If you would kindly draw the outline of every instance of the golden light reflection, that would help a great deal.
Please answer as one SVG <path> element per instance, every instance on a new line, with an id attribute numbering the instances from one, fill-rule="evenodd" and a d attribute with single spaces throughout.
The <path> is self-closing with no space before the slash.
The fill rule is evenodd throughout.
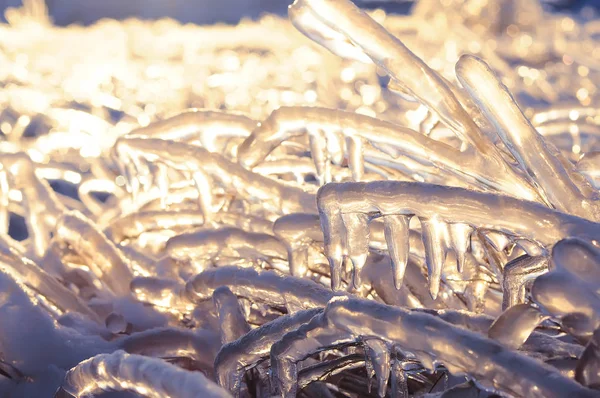
<path id="1" fill-rule="evenodd" d="M 54 27 L 41 0 L 26 0 L 22 8 L 6 10 L 7 24 L 0 25 L 0 264 L 0 346 L 0 370 L 9 395 L 20 396 L 28 388 L 42 396 L 73 397 L 124 389 L 148 397 L 226 396 L 256 392 L 272 395 L 331 395 L 336 373 L 345 377 L 333 393 L 345 396 L 369 396 L 373 372 L 380 396 L 419 396 L 433 391 L 477 394 L 491 386 L 505 396 L 596 396 L 600 267 L 600 179 L 598 86 L 600 82 L 600 23 L 586 8 L 578 15 L 546 12 L 538 1 L 420 0 L 406 16 L 380 10 L 360 11 L 348 0 L 295 0 L 286 18 L 269 15 L 236 25 L 197 26 L 170 20 L 101 20 L 90 26 Z"/>

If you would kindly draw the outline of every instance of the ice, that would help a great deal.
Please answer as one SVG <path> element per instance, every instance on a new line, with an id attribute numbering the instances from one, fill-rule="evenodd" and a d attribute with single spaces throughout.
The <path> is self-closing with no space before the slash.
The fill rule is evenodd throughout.
<path id="1" fill-rule="evenodd" d="M 0 395 L 20 397 L 127 396 L 201 396 L 444 397 L 459 396 L 554 397 L 599 395 L 597 349 L 600 324 L 600 226 L 597 206 L 600 171 L 599 48 L 597 18 L 585 8 L 579 15 L 548 13 L 536 0 L 420 0 L 406 16 L 389 12 L 391 4 L 366 12 L 347 0 L 296 0 L 286 19 L 273 15 L 235 25 L 186 26 L 176 21 L 104 20 L 89 26 L 52 26 L 42 0 L 26 0 L 23 8 L 6 10 L 6 24 L 0 24 L 0 291 Z M 220 6 L 204 4 L 207 15 Z"/>

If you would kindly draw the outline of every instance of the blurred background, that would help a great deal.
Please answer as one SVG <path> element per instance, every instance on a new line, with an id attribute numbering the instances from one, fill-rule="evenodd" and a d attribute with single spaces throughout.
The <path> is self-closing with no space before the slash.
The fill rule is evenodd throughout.
<path id="1" fill-rule="evenodd" d="M 88 25 L 102 18 L 109 18 L 122 19 L 130 17 L 136 17 L 146 19 L 156 19 L 164 17 L 170 17 L 184 23 L 209 24 L 220 22 L 229 23 L 236 23 L 243 18 L 256 18 L 265 13 L 286 14 L 287 6 L 294 0 L 45 0 L 54 24 L 61 25 L 68 25 L 74 23 Z M 355 0 L 361 7 L 372 8 L 384 8 L 387 12 L 405 13 L 409 11 L 413 0 Z M 566 9 L 576 11 L 585 6 L 589 6 L 600 9 L 600 0 L 541 0 L 549 7 L 555 9 Z M 20 6 L 22 0 L 0 0 L 0 10 L 4 21 L 3 12 L 5 8 Z"/>

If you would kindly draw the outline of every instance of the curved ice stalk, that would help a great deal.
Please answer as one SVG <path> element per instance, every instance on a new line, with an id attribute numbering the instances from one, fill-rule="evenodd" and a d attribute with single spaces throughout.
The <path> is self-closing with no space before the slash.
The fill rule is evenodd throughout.
<path id="1" fill-rule="evenodd" d="M 325 288 L 309 280 L 288 276 L 283 276 L 271 271 L 264 271 L 258 272 L 250 268 L 227 267 L 222 267 L 214 269 L 206 270 L 187 282 L 186 287 L 188 297 L 196 302 L 210 299 L 215 289 L 221 286 L 226 286 L 237 296 L 248 298 L 255 302 L 264 302 L 272 306 L 286 307 L 291 311 L 325 306 L 328 301 L 336 294 Z"/>
<path id="2" fill-rule="evenodd" d="M 357 47 L 342 34 L 331 28 L 314 14 L 310 8 L 305 5 L 295 2 L 288 9 L 288 15 L 295 28 L 312 40 L 319 43 L 338 56 L 368 63 L 372 61 L 369 58 L 361 49 Z"/>
<path id="3" fill-rule="evenodd" d="M 202 257 L 205 258 L 213 258 L 224 252 L 233 250 L 246 258 L 261 259 L 268 261 L 272 259 L 287 259 L 287 251 L 284 245 L 276 238 L 268 234 L 248 232 L 237 228 L 228 227 L 214 230 L 203 230 L 196 232 L 191 232 L 178 235 L 169 239 L 166 244 L 166 251 L 169 256 L 180 259 L 189 257 L 194 258 Z"/>
<path id="4" fill-rule="evenodd" d="M 287 335 L 271 349 L 271 360 L 274 378 L 278 383 L 282 396 L 293 396 L 297 376 L 296 363 L 311 354 L 326 347 L 354 340 L 360 336 L 375 336 L 389 343 L 398 345 L 411 352 L 419 359 L 429 363 L 431 358 L 444 364 L 451 373 L 457 374 L 466 373 L 474 377 L 488 381 L 501 391 L 519 396 L 558 397 L 573 395 L 591 397 L 597 394 L 561 375 L 550 366 L 509 350 L 497 343 L 480 335 L 452 325 L 425 313 L 408 312 L 398 307 L 390 307 L 369 301 L 349 298 L 340 298 L 330 302 L 322 315 L 316 316 L 306 325 Z"/>
<path id="5" fill-rule="evenodd" d="M 131 213 L 115 219 L 111 221 L 110 225 L 104 230 L 105 234 L 112 240 L 119 243 L 127 239 L 133 239 L 138 237 L 145 232 L 152 230 L 176 230 L 180 228 L 192 228 L 204 225 L 204 217 L 199 212 L 194 210 L 188 211 L 178 211 L 158 210 L 160 211 L 137 212 Z"/>
<path id="6" fill-rule="evenodd" d="M 211 177 L 206 173 L 202 171 L 196 171 L 192 173 L 192 179 L 196 188 L 198 192 L 198 205 L 200 213 L 204 216 L 206 222 L 210 222 L 212 220 L 212 216 L 215 211 L 213 204 L 213 196 L 212 191 L 213 181 Z"/>
<path id="7" fill-rule="evenodd" d="M 245 115 L 237 113 L 203 109 L 190 109 L 165 119 L 154 122 L 145 127 L 135 129 L 128 133 L 126 137 L 133 137 L 154 138 L 184 142 L 191 142 L 198 139 L 203 147 L 212 152 L 224 152 L 224 142 L 219 142 L 219 138 L 223 141 L 232 138 L 245 138 L 255 129 L 258 122 Z"/>
<path id="8" fill-rule="evenodd" d="M 347 230 L 342 216 L 351 213 L 364 214 L 373 217 L 395 215 L 416 215 L 423 220 L 436 220 L 441 223 L 454 224 L 467 224 L 477 228 L 498 231 L 508 235 L 525 238 L 549 247 L 565 236 L 575 236 L 589 240 L 597 239 L 600 235 L 600 224 L 550 209 L 538 203 L 524 201 L 509 197 L 449 187 L 418 183 L 393 181 L 377 181 L 366 183 L 332 183 L 321 187 L 317 195 L 317 200 L 325 242 L 325 253 L 330 262 L 333 277 L 341 272 L 342 260 L 348 248 L 344 246 Z M 435 295 L 437 279 L 440 274 L 438 264 L 443 263 L 443 255 L 445 248 L 438 243 L 442 243 L 441 234 L 432 230 L 426 222 L 424 230 L 424 243 L 426 243 L 426 254 L 429 258 L 431 292 Z"/>
<path id="9" fill-rule="evenodd" d="M 384 69 L 402 87 L 418 98 L 432 110 L 436 111 L 442 120 L 455 130 L 463 141 L 472 143 L 478 150 L 484 150 L 489 144 L 478 137 L 479 131 L 441 77 L 416 56 L 398 39 L 392 35 L 365 13 L 349 1 L 297 0 L 296 6 L 308 6 L 320 21 L 347 37 L 349 41 L 361 48 L 376 64 Z M 401 76 L 409 76 L 402 80 Z M 296 25 L 302 22 L 296 20 Z"/>
<path id="10" fill-rule="evenodd" d="M 132 354 L 136 354 L 155 357 L 186 357 L 190 358 L 197 362 L 206 373 L 212 374 L 213 361 L 217 353 L 219 345 L 219 336 L 215 333 L 203 330 L 198 331 L 170 328 L 157 328 L 136 333 L 116 341 L 117 348 Z"/>
<path id="11" fill-rule="evenodd" d="M 92 311 L 84 302 L 71 291 L 65 287 L 54 277 L 48 273 L 36 263 L 18 253 L 0 238 L 0 261 L 3 267 L 3 271 L 8 273 L 20 282 L 26 285 L 36 291 L 55 305 L 62 311 L 74 311 L 86 315 L 91 319 L 99 322 L 100 320 L 97 314 Z"/>
<path id="12" fill-rule="evenodd" d="M 331 182 L 330 162 L 329 155 L 327 148 L 327 138 L 324 132 L 318 129 L 313 129 L 309 135 L 309 145 L 311 153 L 315 166 L 316 176 L 319 181 L 320 185 Z"/>
<path id="13" fill-rule="evenodd" d="M 559 357 L 572 358 L 576 358 L 580 356 L 582 352 L 582 346 L 575 344 L 565 342 L 541 332 L 533 331 L 521 347 L 519 351 L 535 358 L 542 358 L 546 360 Z M 453 325 L 485 336 L 489 331 L 495 320 L 493 317 L 485 315 L 478 315 L 468 311 L 444 309 L 445 310 L 439 310 L 415 309 L 414 312 L 424 312 L 435 316 L 440 319 Z"/>
<path id="14" fill-rule="evenodd" d="M 527 304 L 519 304 L 509 308 L 498 317 L 491 326 L 488 332 L 488 336 L 493 339 L 512 349 L 519 349 L 536 327 L 543 321 L 549 317 L 543 314 L 537 309 Z"/>
<path id="15" fill-rule="evenodd" d="M 160 398 L 169 396 L 184 398 L 200 397 L 221 398 L 232 397 L 229 393 L 198 372 L 191 372 L 181 369 L 162 360 L 136 355 L 129 355 L 122 351 L 117 351 L 111 354 L 101 354 L 82 362 L 68 372 L 62 385 L 55 397 L 61 397 L 65 393 L 77 398 L 107 391 L 131 391 L 145 397 Z"/>
<path id="16" fill-rule="evenodd" d="M 241 311 L 238 299 L 227 287 L 223 286 L 216 289 L 213 293 L 213 302 L 219 318 L 221 334 L 221 343 L 226 344 L 238 339 L 250 331 L 250 327 Z"/>
<path id="17" fill-rule="evenodd" d="M 487 163 L 495 165 L 497 171 L 507 176 L 496 175 L 497 185 L 504 185 L 507 193 L 513 190 L 529 200 L 535 200 L 537 194 L 533 193 L 530 186 L 505 162 L 492 142 L 486 137 L 464 109 L 447 83 L 421 59 L 413 54 L 403 43 L 348 0 L 337 1 L 305 0 L 295 0 L 296 7 L 308 6 L 321 22 L 347 37 L 350 42 L 359 47 L 379 66 L 383 68 L 398 85 L 416 97 L 442 120 L 463 142 L 470 143 Z M 298 25 L 302 21 L 295 21 Z"/>
<path id="18" fill-rule="evenodd" d="M 130 288 L 132 295 L 141 302 L 150 303 L 158 307 L 170 310 L 180 311 L 185 313 L 190 312 L 194 309 L 194 304 L 187 296 L 185 290 L 185 286 L 177 280 L 166 279 L 153 277 L 136 277 L 131 281 Z"/>
<path id="19" fill-rule="evenodd" d="M 261 361 L 266 359 L 269 355 L 270 350 L 273 344 L 280 340 L 284 335 L 296 329 L 302 325 L 308 322 L 316 315 L 321 313 L 323 309 L 317 308 L 299 311 L 292 315 L 284 315 L 271 322 L 265 324 L 260 327 L 249 332 L 237 340 L 224 345 L 220 350 L 217 355 L 214 366 L 218 381 L 220 385 L 237 395 L 243 375 L 245 371 L 255 366 Z"/>
<path id="20" fill-rule="evenodd" d="M 238 162 L 249 169 L 264 161 L 271 152 L 285 141 L 306 134 L 317 127 L 321 130 L 335 132 L 342 135 L 347 139 L 364 141 L 380 151 L 394 158 L 404 155 L 421 163 L 432 164 L 441 170 L 452 173 L 455 177 L 485 189 L 496 189 L 518 197 L 530 200 L 536 200 L 537 196 L 532 187 L 528 187 L 516 177 L 503 181 L 507 178 L 495 163 L 475 152 L 461 152 L 442 142 L 432 139 L 413 130 L 368 116 L 341 110 L 312 107 L 281 107 L 274 111 L 238 148 Z M 322 150 L 312 154 L 315 159 L 323 155 Z M 365 159 L 373 163 L 377 161 L 365 153 Z M 392 167 L 395 163 L 387 161 Z M 349 161 L 353 158 L 349 153 Z"/>
<path id="21" fill-rule="evenodd" d="M 314 196 L 298 188 L 281 184 L 274 180 L 252 172 L 226 159 L 220 155 L 209 151 L 203 148 L 177 142 L 157 139 L 129 138 L 120 138 L 115 145 L 120 151 L 137 153 L 149 160 L 159 159 L 163 162 L 176 169 L 188 172 L 203 171 L 243 197 L 273 206 L 275 211 L 286 213 L 293 212 L 308 212 L 314 209 Z M 168 146 L 168 150 L 163 149 L 166 145 Z"/>
<path id="22" fill-rule="evenodd" d="M 35 167 L 31 159 L 25 153 L 18 153 L 16 154 L 4 154 L 0 162 L 5 170 L 9 173 L 8 179 L 9 187 L 20 190 L 23 197 L 27 215 L 26 219 L 28 232 L 32 236 L 33 251 L 37 257 L 43 257 L 45 251 L 49 245 L 52 233 L 56 225 L 57 220 L 66 209 L 60 202 L 55 193 L 50 186 L 45 180 L 38 178 L 35 172 Z"/>
<path id="23" fill-rule="evenodd" d="M 410 182 L 392 181 L 377 181 L 366 183 L 332 183 L 320 188 L 317 199 L 322 222 L 328 229 L 330 224 L 338 222 L 339 212 L 352 212 L 373 213 L 383 216 L 391 214 L 414 214 L 424 218 L 438 217 L 446 223 L 460 223 L 467 224 L 483 229 L 494 230 L 516 237 L 521 237 L 538 242 L 546 246 L 551 246 L 563 237 L 571 236 L 592 241 L 600 236 L 600 224 L 581 218 L 553 210 L 534 202 L 529 202 L 505 196 L 437 185 Z M 497 215 L 502 217 L 491 217 L 490 211 Z M 423 197 L 428 199 L 427 204 L 423 203 Z M 339 211 L 334 213 L 334 207 Z"/>
<path id="24" fill-rule="evenodd" d="M 532 257 L 524 255 L 513 260 L 506 264 L 503 271 L 503 279 L 502 284 L 503 296 L 502 309 L 505 310 L 516 305 L 526 303 L 526 287 L 527 283 L 548 271 L 548 259 L 542 256 Z"/>
<path id="25" fill-rule="evenodd" d="M 546 142 L 525 117 L 506 87 L 485 63 L 476 57 L 463 55 L 456 65 L 456 72 L 459 79 L 496 129 L 506 146 L 519 163 L 522 169 L 526 171 L 548 202 L 559 210 L 578 216 L 600 220 L 600 210 L 596 191 L 589 184 L 576 170 L 574 166 Z"/>
<path id="26" fill-rule="evenodd" d="M 187 210 L 171 210 L 141 211 L 128 214 L 113 220 L 104 231 L 108 237 L 117 243 L 119 243 L 127 239 L 135 239 L 145 232 L 161 230 L 173 230 L 173 231 L 194 229 L 203 226 L 205 222 L 203 215 L 196 210 Z M 223 212 L 219 212 L 212 215 L 212 221 L 216 223 L 237 227 L 250 232 L 256 232 L 267 233 L 272 231 L 273 227 L 273 223 L 267 220 L 261 218 L 248 215 Z"/>
<path id="27" fill-rule="evenodd" d="M 272 345 L 270 350 L 271 374 L 273 386 L 282 397 L 291 398 L 297 396 L 298 363 L 313 354 L 332 348 L 341 347 L 358 342 L 358 338 L 353 336 L 340 334 L 340 331 L 330 326 L 325 315 L 321 312 L 313 317 L 303 325 L 283 335 L 279 341 Z"/>
<path id="28" fill-rule="evenodd" d="M 118 295 L 129 295 L 129 284 L 133 277 L 125 258 L 112 241 L 107 238 L 93 223 L 78 212 L 71 211 L 64 214 L 57 222 L 55 239 L 61 244 L 67 246 L 83 258 L 96 276 Z"/>
<path id="29" fill-rule="evenodd" d="M 267 119 L 238 147 L 238 162 L 248 168 L 253 167 L 264 161 L 268 154 L 284 142 L 292 138 L 306 135 L 309 131 L 318 130 L 337 132 L 347 138 L 361 138 L 369 142 L 384 153 L 401 150 L 409 156 L 422 161 L 437 161 L 441 164 L 446 164 L 452 168 L 458 168 L 456 157 L 460 152 L 445 144 L 428 138 L 413 130 L 368 116 L 341 110 L 316 107 L 281 107 L 271 113 Z M 384 149 L 389 145 L 392 149 Z"/>

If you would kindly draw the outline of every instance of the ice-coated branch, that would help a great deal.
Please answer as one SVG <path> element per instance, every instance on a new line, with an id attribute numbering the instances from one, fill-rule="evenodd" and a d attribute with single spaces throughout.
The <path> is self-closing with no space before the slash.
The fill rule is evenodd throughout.
<path id="1" fill-rule="evenodd" d="M 278 341 L 286 334 L 296 329 L 309 321 L 316 315 L 322 312 L 321 308 L 303 310 L 291 315 L 284 315 L 271 322 L 265 324 L 258 328 L 253 330 L 236 340 L 224 345 L 218 353 L 215 362 L 215 369 L 219 384 L 230 391 L 238 392 L 242 377 L 245 371 L 254 366 L 260 361 L 268 358 L 272 345 Z"/>
<path id="2" fill-rule="evenodd" d="M 238 228 L 227 227 L 214 230 L 203 230 L 196 232 L 191 232 L 178 235 L 169 239 L 166 244 L 166 251 L 168 255 L 176 258 L 189 257 L 194 258 L 198 257 L 211 258 L 222 253 L 228 253 L 232 251 L 239 253 L 248 259 L 259 259 L 268 260 L 274 258 L 283 260 L 287 258 L 287 251 L 284 245 L 275 237 L 268 234 L 247 232 Z"/>
<path id="3" fill-rule="evenodd" d="M 129 284 L 133 277 L 132 272 L 129 268 L 127 260 L 113 242 L 108 239 L 97 227 L 93 222 L 78 212 L 71 211 L 64 214 L 57 223 L 55 239 L 62 245 L 66 246 L 85 259 L 87 264 L 95 275 L 101 280 L 115 293 L 119 295 L 129 295 Z"/>
<path id="4" fill-rule="evenodd" d="M 156 138 L 184 142 L 191 142 L 197 140 L 201 143 L 203 147 L 212 152 L 223 152 L 227 138 L 245 138 L 254 130 L 258 122 L 245 115 L 237 113 L 203 109 L 190 109 L 165 119 L 154 122 L 147 126 L 135 129 L 128 133 L 128 137 Z M 225 142 L 219 142 L 220 139 Z"/>
<path id="5" fill-rule="evenodd" d="M 475 228 L 498 231 L 514 237 L 525 238 L 547 247 L 568 236 L 576 236 L 590 241 L 600 237 L 600 224 L 550 209 L 540 204 L 498 195 L 436 185 L 394 181 L 378 181 L 366 183 L 332 183 L 320 188 L 317 199 L 325 241 L 325 254 L 329 260 L 333 275 L 340 272 L 343 261 L 348 252 L 350 236 L 368 236 L 368 223 L 348 227 L 345 218 L 351 214 L 367 215 L 371 218 L 382 217 L 388 223 L 400 217 L 411 217 L 415 215 L 420 218 L 424 232 L 425 255 L 430 277 L 431 296 L 437 296 L 438 280 L 445 255 L 446 233 L 441 230 L 448 224 L 470 225 Z M 450 234 L 451 240 L 465 240 L 463 236 L 454 236 L 458 232 L 454 229 Z M 468 227 L 464 232 L 470 235 Z"/>
<path id="6" fill-rule="evenodd" d="M 308 324 L 285 336 L 271 351 L 271 361 L 275 379 L 283 396 L 294 396 L 297 375 L 296 364 L 313 353 L 330 346 L 357 339 L 362 336 L 376 336 L 386 342 L 397 345 L 412 353 L 427 366 L 432 366 L 433 361 L 440 361 L 452 374 L 466 373 L 470 376 L 485 380 L 501 391 L 519 396 L 556 397 L 571 396 L 594 397 L 596 393 L 563 376 L 551 367 L 540 362 L 510 350 L 495 342 L 480 335 L 452 325 L 426 313 L 409 312 L 401 308 L 387 306 L 370 301 L 350 298 L 337 298 L 329 303 L 323 314 L 316 317 Z"/>
<path id="7" fill-rule="evenodd" d="M 4 242 L 0 239 L 0 261 L 3 267 L 3 270 L 20 282 L 37 292 L 56 306 L 61 311 L 74 311 L 86 315 L 92 320 L 99 321 L 97 314 L 92 311 L 80 298 L 64 286 L 54 277 L 33 261 L 12 249 L 8 243 Z"/>
<path id="8" fill-rule="evenodd" d="M 322 307 L 336 294 L 312 281 L 291 276 L 283 276 L 271 271 L 258 271 L 248 268 L 226 267 L 206 270 L 187 282 L 186 287 L 187 296 L 193 301 L 201 301 L 210 299 L 215 289 L 221 286 L 226 286 L 237 296 L 245 297 L 255 302 L 263 302 L 273 306 L 285 307 L 291 312 L 309 308 Z"/>
<path id="9" fill-rule="evenodd" d="M 65 393 L 72 397 L 78 398 L 107 391 L 131 391 L 144 397 L 153 398 L 173 397 L 184 398 L 200 397 L 221 398 L 232 397 L 229 393 L 198 372 L 191 372 L 181 369 L 162 360 L 136 355 L 129 355 L 122 351 L 117 351 L 111 354 L 101 354 L 80 363 L 68 372 L 63 383 L 55 397 L 64 397 Z"/>
<path id="10" fill-rule="evenodd" d="M 250 331 L 250 327 L 245 318 L 236 296 L 227 287 L 223 286 L 216 289 L 213 293 L 213 302 L 219 318 L 221 335 L 221 343 L 226 344 L 239 339 Z"/>
<path id="11" fill-rule="evenodd" d="M 136 333 L 125 337 L 115 342 L 117 348 L 125 351 L 130 354 L 136 354 L 155 357 L 186 357 L 195 361 L 200 365 L 202 370 L 207 374 L 213 374 L 212 365 L 218 350 L 219 338 L 217 334 L 213 332 L 205 330 L 201 330 L 193 331 L 189 330 L 165 327 L 152 329 Z"/>
<path id="12" fill-rule="evenodd" d="M 524 115 L 508 90 L 486 63 L 476 57 L 466 55 L 461 57 L 456 67 L 457 76 L 493 125 L 504 143 L 521 166 L 529 175 L 533 182 L 540 190 L 551 205 L 559 210 L 582 217 L 600 220 L 600 210 L 598 206 L 598 194 L 568 160 L 563 158 L 557 150 L 544 140 Z"/>
<path id="13" fill-rule="evenodd" d="M 490 143 L 480 137 L 481 132 L 469 117 L 442 78 L 409 50 L 404 44 L 351 2 L 344 0 L 298 0 L 291 7 L 308 6 L 319 20 L 331 28 L 342 34 L 351 42 L 362 49 L 376 64 L 386 70 L 397 83 L 428 106 L 439 114 L 440 118 L 455 130 L 463 141 L 472 143 L 478 150 L 485 152 Z"/>
<path id="14" fill-rule="evenodd" d="M 368 116 L 340 110 L 315 107 L 281 107 L 270 114 L 238 148 L 238 162 L 248 168 L 253 168 L 261 163 L 276 148 L 284 142 L 293 138 L 306 135 L 317 141 L 338 140 L 342 137 L 354 143 L 364 142 L 396 160 L 386 162 L 392 167 L 403 162 L 405 157 L 424 164 L 433 164 L 441 172 L 448 173 L 459 179 L 482 189 L 492 189 L 529 200 L 535 200 L 537 196 L 516 177 L 511 182 L 503 181 L 506 177 L 496 163 L 476 152 L 461 152 L 449 145 L 407 128 Z M 362 154 L 359 146 L 347 144 L 349 165 L 355 175 L 362 175 L 361 166 L 367 162 L 377 164 L 382 161 L 367 151 Z M 316 164 L 329 148 L 319 148 L 311 146 L 312 155 Z M 339 149 L 331 155 L 333 162 L 339 164 L 343 158 L 342 147 L 338 145 Z M 324 167 L 317 164 L 317 173 Z"/>
<path id="15" fill-rule="evenodd" d="M 142 211 L 131 213 L 115 219 L 110 224 L 105 230 L 106 235 L 117 243 L 119 243 L 127 239 L 133 239 L 138 237 L 145 232 L 152 231 L 163 231 L 172 230 L 174 231 L 195 229 L 206 225 L 203 214 L 197 210 L 192 210 L 182 209 L 180 210 L 164 210 Z M 226 212 L 220 212 L 211 216 L 211 221 L 214 223 L 236 227 L 240 228 L 246 231 L 268 233 L 272 231 L 273 227 L 273 223 L 264 219 L 243 214 L 239 214 Z"/>
<path id="16" fill-rule="evenodd" d="M 4 154 L 0 162 L 4 170 L 8 171 L 8 187 L 0 187 L 4 189 L 13 188 L 21 191 L 26 211 L 27 230 L 31 237 L 33 253 L 38 257 L 42 257 L 50 242 L 51 234 L 54 230 L 57 220 L 66 209 L 50 186 L 47 181 L 37 177 L 34 164 L 30 157 L 23 153 Z"/>
<path id="17" fill-rule="evenodd" d="M 121 138 L 115 145 L 119 152 L 143 155 L 149 161 L 158 159 L 162 162 L 178 170 L 195 173 L 199 172 L 205 177 L 209 177 L 218 181 L 231 189 L 235 188 L 236 193 L 253 200 L 262 203 L 266 206 L 272 206 L 274 210 L 282 213 L 309 211 L 314 210 L 314 196 L 296 187 L 286 185 L 248 170 L 239 165 L 228 160 L 220 154 L 212 153 L 203 148 L 173 141 L 154 139 L 132 138 Z M 211 192 L 203 191 L 201 195 L 208 196 Z M 168 151 L 163 150 L 164 145 L 168 145 Z"/>
<path id="18" fill-rule="evenodd" d="M 532 189 L 502 158 L 498 150 L 474 122 L 465 110 L 446 81 L 411 51 L 397 38 L 348 0 L 298 0 L 290 7 L 308 7 L 314 14 L 316 20 L 345 36 L 350 42 L 359 47 L 379 66 L 384 69 L 401 89 L 416 97 L 440 118 L 463 142 L 470 143 L 479 154 L 489 162 L 494 164 L 500 174 L 496 176 L 497 183 L 506 185 L 505 190 L 519 192 L 518 196 L 530 200 L 535 200 L 538 196 Z M 312 29 L 318 29 L 321 24 L 316 24 Z M 295 21 L 297 25 L 303 21 Z"/>

